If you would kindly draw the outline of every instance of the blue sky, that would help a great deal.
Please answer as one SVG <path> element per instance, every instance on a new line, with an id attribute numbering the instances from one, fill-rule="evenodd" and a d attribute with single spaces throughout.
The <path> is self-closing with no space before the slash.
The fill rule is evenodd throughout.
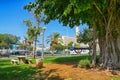
<path id="1" fill-rule="evenodd" d="M 0 33 L 3 33 L 1 34 L 6 33 L 16 35 L 16 36 L 21 37 L 26 36 L 27 26 L 26 27 L 24 23 L 23 25 L 23 20 L 32 19 L 32 18 L 29 12 L 23 9 L 23 6 L 27 4 L 31 1 L 35 1 L 33 0 L 0 0 Z M 61 24 L 57 21 L 51 21 L 49 24 L 45 25 L 42 24 L 41 26 L 45 26 L 47 27 L 45 33 L 45 38 L 54 32 L 59 32 L 61 35 L 66 36 L 66 35 L 71 36 L 73 37 L 75 34 L 75 28 L 71 29 L 68 27 L 62 26 L 62 24 Z M 81 25 L 79 29 L 82 30 L 84 26 L 85 27 L 88 25 L 86 25 Z"/>

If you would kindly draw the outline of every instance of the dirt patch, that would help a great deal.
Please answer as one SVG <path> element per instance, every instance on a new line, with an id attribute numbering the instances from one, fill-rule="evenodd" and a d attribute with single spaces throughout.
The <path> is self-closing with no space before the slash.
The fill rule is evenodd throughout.
<path id="1" fill-rule="evenodd" d="M 35 75 L 35 77 L 34 75 L 35 80 L 111 80 L 112 76 L 113 78 L 113 74 L 111 72 L 107 71 L 102 71 L 95 69 L 91 70 L 93 69 L 87 69 L 79 68 L 75 65 L 77 64 L 71 63 L 58 64 L 56 63 L 47 63 L 49 64 L 44 64 L 44 68 L 42 68 L 43 72 Z M 118 75 L 114 75 L 115 76 L 120 76 Z"/>

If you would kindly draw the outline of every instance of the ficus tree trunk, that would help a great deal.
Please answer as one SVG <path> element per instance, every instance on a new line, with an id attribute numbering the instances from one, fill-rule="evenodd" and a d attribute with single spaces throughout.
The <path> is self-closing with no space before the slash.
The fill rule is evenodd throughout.
<path id="1" fill-rule="evenodd" d="M 107 40 L 108 41 L 106 45 L 106 40 L 105 36 L 103 36 L 99 37 L 99 41 L 100 53 L 100 64 L 102 64 L 102 67 L 106 69 L 115 69 L 120 68 L 120 42 L 119 44 L 120 40 L 120 37 L 116 38 L 116 39 L 112 37 L 109 36 L 111 35 L 108 35 Z"/>
<path id="2" fill-rule="evenodd" d="M 117 32 L 118 27 L 114 24 L 117 23 L 112 20 L 113 15 L 111 14 L 108 20 L 108 22 L 106 26 L 106 30 L 104 31 L 106 31 L 105 36 L 102 36 L 102 38 L 99 38 L 100 54 L 100 60 L 103 65 L 102 66 L 103 68 L 108 69 L 115 69 L 120 68 L 120 45 L 119 47 L 120 43 L 119 44 L 120 41 L 119 32 Z"/>
<path id="3" fill-rule="evenodd" d="M 111 39 L 112 40 L 109 39 L 107 47 L 107 49 L 105 48 L 99 48 L 102 50 L 100 50 L 102 54 L 101 54 L 100 58 L 101 57 L 100 59 L 102 64 L 103 64 L 103 68 L 110 69 L 115 69 L 120 68 L 120 45 L 119 47 L 120 44 L 119 43 L 120 39 L 115 39 L 117 40 Z M 103 47 L 106 47 L 104 44 Z"/>
<path id="4" fill-rule="evenodd" d="M 100 37 L 98 38 L 99 42 L 100 54 L 100 60 L 99 61 L 101 65 L 102 63 L 105 59 L 104 55 L 105 53 L 105 38 L 104 37 Z"/>

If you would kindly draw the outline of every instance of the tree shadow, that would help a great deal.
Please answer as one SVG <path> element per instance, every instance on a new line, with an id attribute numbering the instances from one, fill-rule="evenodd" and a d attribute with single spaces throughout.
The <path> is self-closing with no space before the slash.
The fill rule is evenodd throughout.
<path id="1" fill-rule="evenodd" d="M 41 80 L 64 80 L 64 79 L 60 77 L 58 73 L 56 73 L 57 69 L 51 69 L 49 70 L 44 72 L 39 75 L 38 79 Z M 36 78 L 34 79 L 36 80 Z"/>
<path id="2" fill-rule="evenodd" d="M 41 72 L 41 70 L 37 71 L 39 70 L 34 70 L 36 69 L 32 67 L 27 65 L 10 65 L 8 66 L 0 67 L 0 80 L 30 80 L 31 77 L 32 79 L 32 75 L 38 72 Z"/>
<path id="3" fill-rule="evenodd" d="M 86 59 L 91 60 L 92 56 L 84 55 L 80 56 L 76 56 L 64 57 L 59 57 L 53 60 L 52 61 L 52 62 L 60 64 L 72 65 L 75 64 L 74 66 L 76 66 L 76 62 L 77 63 L 81 60 L 85 60 Z"/>
<path id="4" fill-rule="evenodd" d="M 3 66 L 10 65 L 10 59 L 0 59 L 0 66 Z"/>

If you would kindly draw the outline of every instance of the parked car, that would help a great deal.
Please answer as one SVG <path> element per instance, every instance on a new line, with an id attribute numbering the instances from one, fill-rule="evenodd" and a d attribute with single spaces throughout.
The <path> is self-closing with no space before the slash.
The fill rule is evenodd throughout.
<path id="1" fill-rule="evenodd" d="M 42 52 L 38 50 L 38 51 L 35 52 L 36 57 L 37 56 L 41 56 L 42 54 Z"/>
<path id="2" fill-rule="evenodd" d="M 81 50 L 81 54 L 89 54 L 89 50 Z"/>
<path id="3" fill-rule="evenodd" d="M 70 51 L 71 56 L 72 55 L 74 55 L 79 54 L 74 51 L 76 50 L 74 50 Z"/>
<path id="4" fill-rule="evenodd" d="M 64 50 L 65 54 L 70 54 L 70 51 L 72 50 L 65 50 L 65 52 Z"/>
<path id="5" fill-rule="evenodd" d="M 8 50 L 3 50 L 0 52 L 0 56 L 5 57 L 9 57 L 10 55 L 10 54 Z"/>
<path id="6" fill-rule="evenodd" d="M 9 54 L 16 55 L 24 55 L 29 51 L 25 50 L 16 50 L 14 51 L 13 51 Z"/>

